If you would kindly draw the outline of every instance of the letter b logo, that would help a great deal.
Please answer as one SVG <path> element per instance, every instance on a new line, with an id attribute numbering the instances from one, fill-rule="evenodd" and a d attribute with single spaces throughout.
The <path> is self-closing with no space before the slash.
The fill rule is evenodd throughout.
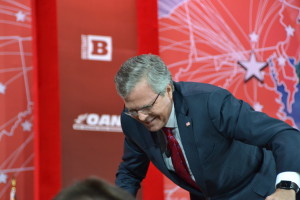
<path id="1" fill-rule="evenodd" d="M 86 35 L 82 35 L 81 38 L 82 43 L 81 44 L 81 58 L 85 60 L 92 60 L 107 61 L 111 61 L 112 59 L 112 38 L 108 36 L 87 35 Z"/>

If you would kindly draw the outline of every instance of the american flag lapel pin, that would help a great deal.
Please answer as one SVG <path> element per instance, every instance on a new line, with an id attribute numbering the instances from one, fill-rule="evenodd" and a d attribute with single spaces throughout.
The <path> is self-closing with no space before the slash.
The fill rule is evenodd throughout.
<path id="1" fill-rule="evenodd" d="M 186 122 L 186 125 L 187 127 L 191 125 L 191 123 L 190 122 Z"/>

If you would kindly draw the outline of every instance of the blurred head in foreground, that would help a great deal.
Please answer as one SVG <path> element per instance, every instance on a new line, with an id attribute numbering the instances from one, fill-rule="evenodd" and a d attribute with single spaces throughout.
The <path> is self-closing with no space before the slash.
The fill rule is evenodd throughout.
<path id="1" fill-rule="evenodd" d="M 134 197 L 122 189 L 96 177 L 92 177 L 78 182 L 62 190 L 54 199 L 55 200 L 134 200 Z"/>

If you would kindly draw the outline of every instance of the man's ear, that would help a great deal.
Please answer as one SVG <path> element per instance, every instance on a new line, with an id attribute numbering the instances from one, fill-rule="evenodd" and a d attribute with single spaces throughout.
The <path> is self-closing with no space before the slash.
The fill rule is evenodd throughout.
<path id="1" fill-rule="evenodd" d="M 168 84 L 167 89 L 166 87 L 166 91 L 169 98 L 170 97 L 172 100 L 173 93 L 171 84 Z"/>

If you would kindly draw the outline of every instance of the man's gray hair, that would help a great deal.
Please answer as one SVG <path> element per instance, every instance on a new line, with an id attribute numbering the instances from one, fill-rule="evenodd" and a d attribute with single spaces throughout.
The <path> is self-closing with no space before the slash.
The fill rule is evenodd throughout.
<path id="1" fill-rule="evenodd" d="M 117 91 L 122 98 L 126 98 L 130 93 L 133 88 L 144 78 L 146 79 L 149 85 L 155 93 L 161 92 L 163 96 L 168 84 L 171 84 L 173 91 L 174 88 L 171 74 L 167 67 L 160 57 L 155 55 L 149 54 L 144 54 L 142 55 L 136 56 L 129 59 L 124 63 L 121 66 L 114 79 Z"/>

